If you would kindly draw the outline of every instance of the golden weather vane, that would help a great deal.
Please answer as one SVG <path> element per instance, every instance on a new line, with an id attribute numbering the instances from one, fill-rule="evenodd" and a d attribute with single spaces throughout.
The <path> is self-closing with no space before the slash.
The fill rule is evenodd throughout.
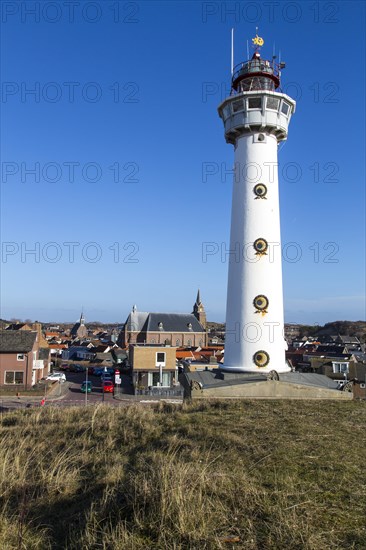
<path id="1" fill-rule="evenodd" d="M 253 45 L 254 46 L 260 47 L 264 45 L 264 39 L 262 37 L 258 36 L 258 27 L 256 27 L 256 34 L 255 38 L 252 39 Z"/>
<path id="2" fill-rule="evenodd" d="M 256 34 L 255 38 L 252 39 L 253 45 L 255 45 L 260 46 L 260 47 L 264 45 L 264 39 L 258 36 L 258 34 Z"/>

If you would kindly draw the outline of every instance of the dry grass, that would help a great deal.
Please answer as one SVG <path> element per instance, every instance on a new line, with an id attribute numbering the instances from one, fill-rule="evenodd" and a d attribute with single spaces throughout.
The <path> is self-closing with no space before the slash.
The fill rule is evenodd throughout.
<path id="1" fill-rule="evenodd" d="M 162 404 L 154 409 L 137 405 L 121 409 L 100 405 L 93 409 L 76 408 L 66 409 L 49 408 L 8 413 L 0 418 L 0 548 L 6 550 L 19 549 L 103 549 L 107 550 L 241 548 L 250 550 L 295 549 L 320 550 L 345 548 L 364 549 L 366 538 L 365 520 L 366 510 L 365 470 L 366 448 L 366 402 L 333 403 L 310 402 L 213 401 L 180 406 Z"/>

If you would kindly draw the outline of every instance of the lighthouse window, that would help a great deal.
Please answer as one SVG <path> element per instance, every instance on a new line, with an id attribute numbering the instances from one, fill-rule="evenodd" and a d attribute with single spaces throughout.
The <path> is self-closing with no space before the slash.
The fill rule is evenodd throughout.
<path id="1" fill-rule="evenodd" d="M 267 108 L 273 110 L 277 111 L 279 107 L 279 99 L 271 97 L 268 97 L 267 100 Z"/>
<path id="2" fill-rule="evenodd" d="M 230 109 L 230 105 L 226 105 L 223 110 L 224 119 L 226 120 L 230 115 L 231 113 Z"/>
<path id="3" fill-rule="evenodd" d="M 286 115 L 287 117 L 289 110 L 289 106 L 290 108 L 289 104 L 288 104 L 284 102 L 281 109 L 282 113 Z"/>
<path id="4" fill-rule="evenodd" d="M 234 114 L 236 112 L 243 111 L 244 109 L 244 104 L 243 100 L 237 100 L 239 101 L 234 101 L 232 105 L 233 105 L 233 110 Z"/>
<path id="5" fill-rule="evenodd" d="M 248 108 L 251 109 L 261 109 L 262 105 L 262 99 L 259 97 L 248 98 Z"/>

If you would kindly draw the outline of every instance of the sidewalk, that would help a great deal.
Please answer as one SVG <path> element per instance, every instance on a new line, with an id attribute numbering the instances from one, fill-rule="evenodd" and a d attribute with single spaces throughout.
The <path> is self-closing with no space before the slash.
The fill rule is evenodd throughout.
<path id="1" fill-rule="evenodd" d="M 0 396 L 0 411 L 3 409 L 20 409 L 38 406 L 42 406 L 43 399 L 45 399 L 45 403 L 50 403 L 64 399 L 70 385 L 69 381 L 60 385 L 58 383 L 54 383 L 48 390 L 45 396 L 41 395 L 34 396 L 27 394 L 20 394 L 20 396 Z M 61 395 L 59 395 L 60 389 L 61 391 Z"/>

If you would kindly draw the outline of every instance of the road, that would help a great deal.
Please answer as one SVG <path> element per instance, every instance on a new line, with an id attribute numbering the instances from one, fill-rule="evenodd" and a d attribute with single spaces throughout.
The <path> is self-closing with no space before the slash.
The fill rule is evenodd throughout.
<path id="1" fill-rule="evenodd" d="M 80 387 L 85 378 L 85 373 L 74 373 L 65 371 L 66 382 L 62 383 L 54 383 L 52 390 L 47 396 L 45 401 L 45 405 L 60 406 L 85 405 L 85 394 L 80 391 Z M 102 383 L 100 377 L 88 375 L 88 380 L 92 382 L 92 392 L 87 395 L 87 400 L 88 404 L 94 404 L 103 403 L 118 406 L 129 403 L 115 398 L 112 393 L 102 393 Z M 42 406 L 42 397 L 31 397 L 24 395 L 19 398 L 13 397 L 6 397 L 0 398 L 0 410 L 4 410 L 18 408 L 35 407 Z M 122 394 L 127 399 L 133 400 L 132 387 L 128 377 L 122 375 L 122 387 L 114 389 L 122 398 Z"/>
<path id="2" fill-rule="evenodd" d="M 88 375 L 88 380 L 92 382 L 92 392 L 87 395 L 87 404 L 92 405 L 102 404 L 102 403 L 114 406 L 126 406 L 134 402 L 138 402 L 142 405 L 150 405 L 159 401 L 159 397 L 151 397 L 137 396 L 133 395 L 133 388 L 129 377 L 125 375 L 121 376 L 122 383 L 120 388 L 115 387 L 115 391 L 119 394 L 102 393 L 102 387 L 101 378 L 96 376 Z M 85 394 L 80 391 L 80 387 L 82 383 L 86 378 L 85 373 L 74 373 L 65 371 L 66 378 L 66 382 L 61 384 L 57 382 L 53 384 L 52 390 L 48 393 L 43 406 L 58 406 L 56 407 L 80 406 L 85 405 Z M 34 397 L 24 395 L 19 398 L 15 397 L 0 397 L 0 413 L 16 409 L 23 409 L 29 407 L 42 407 L 42 396 Z M 173 398 L 171 399 L 163 399 L 173 403 L 180 403 L 183 398 Z"/>
<path id="3" fill-rule="evenodd" d="M 79 404 L 81 405 L 85 403 L 85 394 L 80 391 L 80 387 L 82 383 L 86 378 L 85 373 L 74 373 L 65 371 L 67 380 L 66 383 L 62 384 L 60 390 L 61 390 L 62 400 L 59 402 L 68 403 Z M 88 379 L 92 384 L 92 392 L 87 395 L 87 402 L 95 404 L 100 403 L 119 404 L 114 398 L 114 395 L 110 393 L 104 393 L 103 395 L 101 377 L 98 376 L 88 375 Z M 127 394 L 132 393 L 130 389 L 130 384 L 128 378 L 122 375 L 123 388 L 120 389 Z M 57 389 L 55 395 L 59 394 Z M 119 390 L 116 386 L 115 391 Z M 57 404 L 56 400 L 53 404 Z"/>

